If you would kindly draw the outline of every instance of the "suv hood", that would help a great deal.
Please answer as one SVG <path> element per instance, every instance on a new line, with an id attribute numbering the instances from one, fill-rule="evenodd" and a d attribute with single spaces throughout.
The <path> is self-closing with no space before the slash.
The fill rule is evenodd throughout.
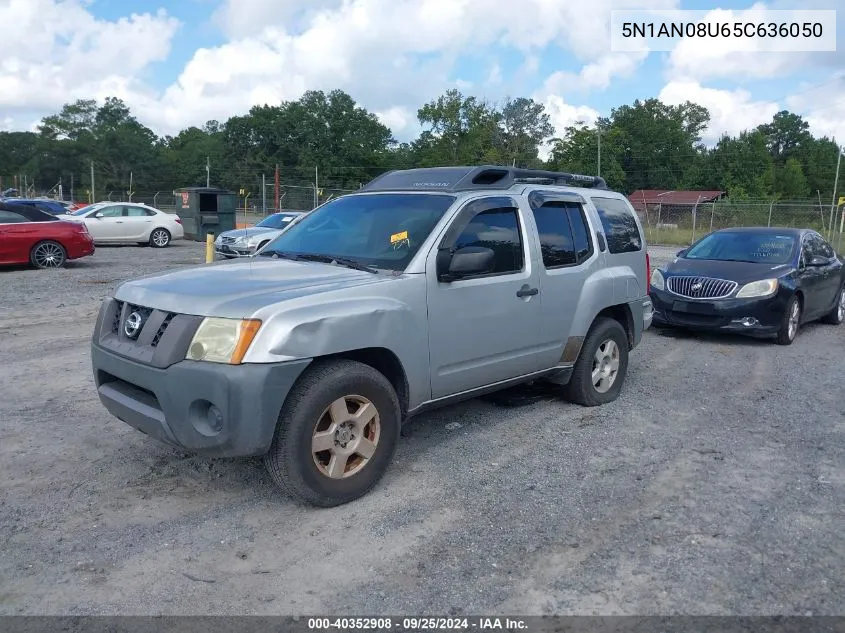
<path id="1" fill-rule="evenodd" d="M 390 275 L 369 273 L 335 265 L 312 262 L 300 262 L 278 259 L 262 261 L 253 260 L 234 263 L 224 262 L 162 274 L 146 276 L 122 284 L 115 293 L 116 299 L 138 305 L 176 313 L 235 318 L 243 318 L 252 315 L 255 311 L 272 303 L 359 286 L 388 282 L 396 278 Z"/>

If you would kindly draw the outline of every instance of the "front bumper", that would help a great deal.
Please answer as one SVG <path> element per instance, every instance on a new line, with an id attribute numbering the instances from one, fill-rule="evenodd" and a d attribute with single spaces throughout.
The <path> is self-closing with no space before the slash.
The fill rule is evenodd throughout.
<path id="1" fill-rule="evenodd" d="M 256 251 L 258 247 L 251 247 L 223 244 L 215 242 L 214 247 L 216 255 L 227 258 L 244 257 L 251 257 Z"/>
<path id="2" fill-rule="evenodd" d="M 752 336 L 768 336 L 778 333 L 786 310 L 788 298 L 780 293 L 772 297 L 743 299 L 697 300 L 687 299 L 664 290 L 657 290 L 652 286 L 649 291 L 654 307 L 653 323 L 657 325 L 676 326 L 690 329 L 744 334 Z"/>
<path id="3" fill-rule="evenodd" d="M 135 362 L 112 353 L 93 342 L 91 351 L 93 373 L 100 401 L 111 414 L 135 428 L 161 441 L 189 452 L 211 457 L 242 457 L 263 455 L 269 450 L 282 406 L 293 384 L 309 363 L 310 359 L 282 363 L 229 365 L 208 362 L 182 361 L 161 369 Z"/>

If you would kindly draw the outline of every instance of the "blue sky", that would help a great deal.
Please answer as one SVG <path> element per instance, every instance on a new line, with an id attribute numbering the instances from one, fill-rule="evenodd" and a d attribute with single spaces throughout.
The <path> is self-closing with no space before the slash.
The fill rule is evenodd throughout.
<path id="1" fill-rule="evenodd" d="M 0 20 L 21 24 L 20 37 L 36 28 L 47 31 L 36 42 L 16 41 L 17 29 L 0 48 L 0 127 L 24 129 L 73 98 L 119 96 L 157 133 L 173 133 L 184 127 L 243 113 L 252 105 L 298 98 L 304 90 L 341 88 L 378 115 L 403 141 L 420 132 L 415 115 L 417 107 L 452 87 L 494 101 L 510 96 L 530 96 L 544 103 L 559 129 L 580 119 L 588 122 L 638 98 L 660 97 L 668 102 L 699 101 L 714 114 L 709 136 L 736 132 L 769 119 L 776 110 L 787 108 L 807 116 L 816 133 L 845 135 L 845 104 L 840 103 L 845 56 L 840 45 L 835 53 L 737 53 L 706 42 L 645 56 L 611 51 L 609 32 L 611 8 L 646 8 L 743 11 L 753 3 L 731 0 L 716 3 L 699 0 L 592 0 L 587 11 L 568 0 L 555 3 L 525 0 L 518 12 L 505 0 L 293 0 L 10 0 L 10 7 L 0 6 Z M 837 45 L 845 32 L 845 0 L 780 0 L 758 5 L 768 8 L 838 8 Z M 85 46 L 65 42 L 68 38 L 86 42 Z M 823 88 L 806 89 L 827 81 Z"/>

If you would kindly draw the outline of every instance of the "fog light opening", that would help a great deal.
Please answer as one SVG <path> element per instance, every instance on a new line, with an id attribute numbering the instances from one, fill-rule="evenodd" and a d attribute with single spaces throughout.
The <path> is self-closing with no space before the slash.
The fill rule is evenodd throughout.
<path id="1" fill-rule="evenodd" d="M 213 403 L 208 409 L 206 416 L 209 427 L 214 431 L 219 433 L 223 428 L 223 414 Z"/>
<path id="2" fill-rule="evenodd" d="M 734 323 L 737 323 L 745 327 L 751 327 L 759 325 L 759 321 L 753 317 L 745 317 L 743 318 L 734 320 Z"/>

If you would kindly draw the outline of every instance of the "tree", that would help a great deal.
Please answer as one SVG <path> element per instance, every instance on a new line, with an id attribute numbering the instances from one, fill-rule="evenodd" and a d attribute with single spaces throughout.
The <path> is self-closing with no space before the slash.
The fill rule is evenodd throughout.
<path id="1" fill-rule="evenodd" d="M 599 121 L 596 127 L 589 127 L 582 121 L 566 128 L 563 137 L 554 139 L 551 154 L 546 167 L 552 170 L 593 175 L 599 174 L 598 160 L 599 126 L 601 130 L 601 167 L 600 174 L 612 189 L 618 189 L 624 187 L 625 175 L 619 160 L 621 152 L 622 134 L 610 124 L 608 120 L 604 119 Z"/>
<path id="2" fill-rule="evenodd" d="M 709 122 L 709 112 L 701 106 L 688 102 L 675 106 L 664 104 L 655 98 L 644 101 L 636 100 L 632 106 L 626 105 L 613 109 L 610 117 L 612 128 L 619 131 L 620 154 L 619 159 L 626 176 L 624 188 L 629 191 L 640 189 L 670 189 L 683 180 L 694 159 L 702 154 L 704 149 L 701 145 L 701 133 Z"/>
<path id="3" fill-rule="evenodd" d="M 793 157 L 808 143 L 813 139 L 809 131 L 809 124 L 798 115 L 787 111 L 779 111 L 773 118 L 772 123 L 760 125 L 758 129 L 766 136 L 769 150 L 776 163 L 783 166 L 789 158 Z"/>
<path id="4" fill-rule="evenodd" d="M 711 182 L 714 187 L 727 192 L 730 198 L 770 198 L 773 194 L 774 172 L 774 164 L 767 145 L 767 138 L 759 129 L 749 132 L 744 132 L 734 139 L 728 136 L 722 137 L 707 159 L 713 176 Z"/>
<path id="5" fill-rule="evenodd" d="M 453 89 L 435 100 L 424 105 L 418 111 L 418 119 L 421 124 L 429 126 L 429 130 L 424 131 L 413 145 L 422 166 L 490 163 L 499 165 L 503 160 L 501 146 L 496 144 L 496 140 L 501 138 L 499 126 L 499 115 L 493 107 L 472 97 L 466 97 L 457 90 Z"/>
<path id="6" fill-rule="evenodd" d="M 797 199 L 806 198 L 809 193 L 807 182 L 803 169 L 799 161 L 795 158 L 790 158 L 786 160 L 784 167 L 779 170 L 777 181 L 777 193 L 784 199 Z"/>
<path id="7" fill-rule="evenodd" d="M 522 166 L 539 166 L 538 152 L 540 146 L 554 134 L 554 127 L 543 105 L 527 98 L 518 98 L 513 100 L 508 99 L 502 108 L 499 118 L 499 124 L 500 130 L 499 141 L 502 157 L 506 162 L 510 161 Z"/>

